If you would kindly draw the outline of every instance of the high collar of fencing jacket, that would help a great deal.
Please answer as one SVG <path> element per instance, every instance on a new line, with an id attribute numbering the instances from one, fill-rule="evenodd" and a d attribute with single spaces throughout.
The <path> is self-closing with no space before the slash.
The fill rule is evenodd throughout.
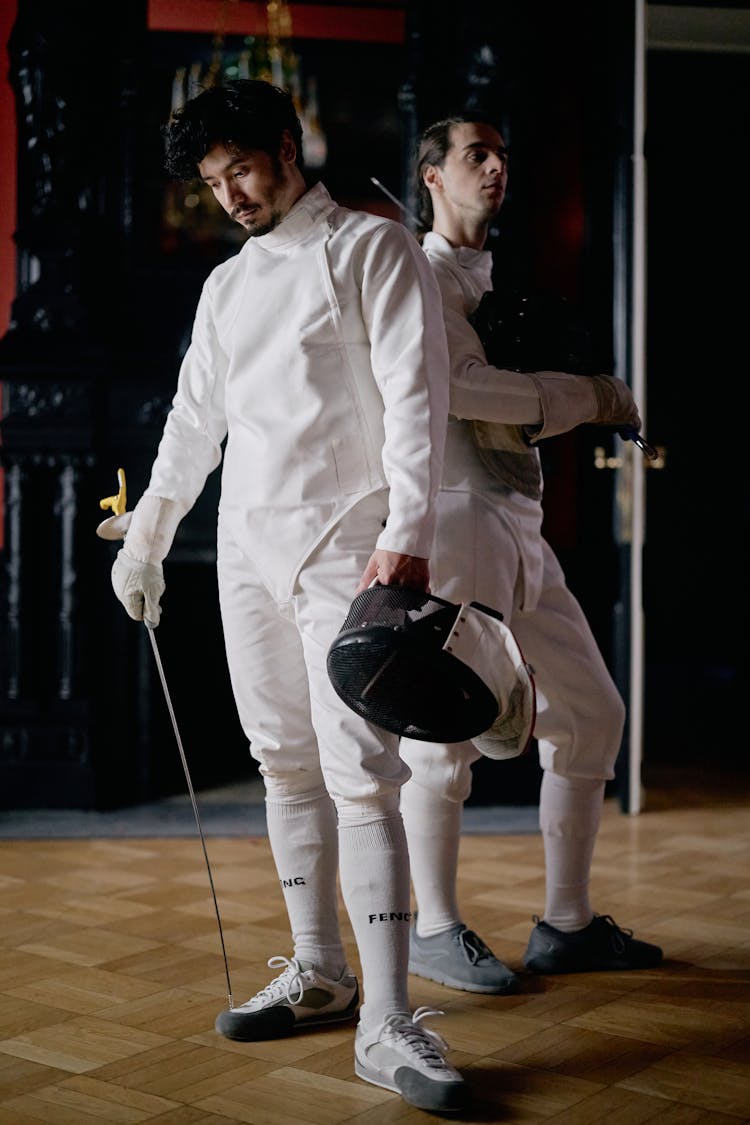
<path id="1" fill-rule="evenodd" d="M 277 227 L 265 235 L 248 239 L 244 250 L 248 245 L 271 251 L 298 241 L 306 235 L 315 224 L 334 210 L 337 205 L 323 184 L 318 182 L 300 197 Z"/>
<path id="2" fill-rule="evenodd" d="M 477 301 L 480 294 L 492 288 L 491 276 L 493 265 L 492 255 L 490 251 L 476 249 L 463 246 L 455 247 L 443 236 L 434 232 L 428 232 L 424 237 L 422 245 L 428 256 L 443 258 L 450 262 L 456 264 L 469 275 L 477 290 Z"/>
<path id="3" fill-rule="evenodd" d="M 474 330 L 468 325 L 468 315 L 475 310 L 483 294 L 492 288 L 491 272 L 493 263 L 491 252 L 467 247 L 455 247 L 442 235 L 428 231 L 421 244 L 438 275 L 448 316 L 448 337 L 451 356 L 452 406 L 458 408 L 448 427 L 445 449 L 443 487 L 456 491 L 512 492 L 536 503 L 542 499 L 542 477 L 538 451 L 528 447 L 522 430 L 509 413 L 486 422 L 487 392 L 493 400 L 493 411 L 502 406 L 514 409 L 529 389 L 514 383 L 508 371 L 501 378 L 488 363 Z M 461 391 L 461 399 L 457 396 L 456 383 Z M 527 378 L 521 374 L 522 385 Z"/>

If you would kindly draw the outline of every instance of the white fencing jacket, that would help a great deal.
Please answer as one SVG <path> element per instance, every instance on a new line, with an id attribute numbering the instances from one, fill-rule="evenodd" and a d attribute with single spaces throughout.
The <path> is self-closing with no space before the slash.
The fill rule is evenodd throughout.
<path id="1" fill-rule="evenodd" d="M 474 543 L 466 542 L 462 523 L 451 514 L 456 510 L 448 495 L 443 498 L 435 554 L 441 560 L 443 573 L 459 575 L 467 572 L 466 552 L 494 553 L 497 568 L 520 566 L 523 608 L 533 610 L 539 597 L 543 572 L 542 503 L 511 488 L 488 469 L 479 454 L 474 436 L 473 419 L 507 424 L 509 453 L 514 450 L 514 428 L 523 425 L 537 425 L 543 416 L 540 398 L 533 381 L 522 372 L 500 370 L 488 364 L 483 346 L 468 318 L 476 308 L 484 292 L 491 289 L 491 252 L 453 246 L 442 236 L 429 231 L 421 243 L 439 283 L 450 351 L 450 412 L 444 456 L 443 494 L 470 493 L 485 500 L 496 519 L 474 519 Z M 538 459 L 538 450 L 530 451 Z M 457 510 L 463 512 L 463 500 Z M 516 552 L 508 550 L 511 542 Z"/>
<path id="2" fill-rule="evenodd" d="M 413 236 L 396 221 L 339 207 L 319 182 L 300 198 L 279 226 L 265 236 L 250 238 L 236 255 L 214 269 L 205 282 L 195 316 L 191 341 L 181 366 L 176 391 L 153 466 L 147 494 L 174 500 L 186 511 L 195 503 L 208 475 L 223 459 L 220 516 L 245 552 L 283 570 L 291 583 L 300 564 L 335 522 L 361 497 L 386 487 L 390 491 L 387 524 L 373 546 L 426 558 L 431 553 L 435 521 L 434 502 L 440 485 L 448 408 L 448 351 L 439 290 L 427 260 Z"/>
<path id="3" fill-rule="evenodd" d="M 522 425 L 537 425 L 543 416 L 538 392 L 532 380 L 524 373 L 511 370 L 500 370 L 488 364 L 482 343 L 468 319 L 477 307 L 483 294 L 491 289 L 492 256 L 490 252 L 464 247 L 454 247 L 441 235 L 429 231 L 424 237 L 422 245 L 435 273 L 441 292 L 450 351 L 450 423 L 445 453 L 444 488 L 495 493 L 509 491 L 487 469 L 478 456 L 472 425 L 473 420 L 504 424 L 507 431 L 506 449 L 510 452 L 526 449 L 527 454 L 539 459 L 538 451 L 519 441 L 516 429 Z"/>

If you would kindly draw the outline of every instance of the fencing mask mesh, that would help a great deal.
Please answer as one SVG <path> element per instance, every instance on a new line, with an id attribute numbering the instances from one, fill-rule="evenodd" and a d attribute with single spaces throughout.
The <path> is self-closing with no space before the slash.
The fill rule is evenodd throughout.
<path id="1" fill-rule="evenodd" d="M 389 731 L 418 740 L 450 743 L 471 739 L 484 755 L 495 758 L 513 757 L 525 751 L 533 730 L 535 700 L 533 680 L 512 634 L 496 612 L 476 603 L 459 605 L 410 588 L 374 585 L 359 594 L 353 601 L 343 626 L 329 649 L 327 661 L 328 674 L 338 696 L 364 719 Z"/>

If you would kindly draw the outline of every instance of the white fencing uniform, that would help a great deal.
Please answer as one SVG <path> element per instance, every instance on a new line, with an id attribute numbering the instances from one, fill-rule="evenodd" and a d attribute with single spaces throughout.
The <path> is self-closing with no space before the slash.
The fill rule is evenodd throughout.
<path id="1" fill-rule="evenodd" d="M 487 470 L 473 436 L 471 419 L 508 423 L 508 456 L 515 456 L 514 427 L 540 423 L 540 404 L 534 385 L 525 374 L 489 367 L 481 342 L 468 319 L 485 291 L 491 289 L 491 252 L 452 247 L 442 236 L 428 232 L 422 244 L 441 288 L 451 359 L 451 399 L 442 490 L 438 502 L 438 525 L 431 571 L 432 592 L 454 602 L 477 600 L 502 612 L 535 675 L 538 713 L 535 730 L 542 768 L 565 778 L 610 780 L 620 746 L 625 715 L 625 708 L 580 606 L 567 587 L 561 567 L 541 533 L 542 503 L 512 488 Z M 410 765 L 415 783 L 457 803 L 466 799 L 471 789 L 471 762 L 480 757 L 471 743 L 443 745 L 401 739 L 401 755 Z M 539 459 L 534 448 L 525 456 Z"/>
<path id="2" fill-rule="evenodd" d="M 408 776 L 394 738 L 374 730 L 346 708 L 331 689 L 325 669 L 325 654 L 347 613 L 366 562 L 375 547 L 421 557 L 431 555 L 448 405 L 448 365 L 445 330 L 436 280 L 418 244 L 404 227 L 390 220 L 339 207 L 319 183 L 304 194 L 274 231 L 248 240 L 237 254 L 214 270 L 206 281 L 146 494 L 175 501 L 187 512 L 224 454 L 218 526 L 218 579 L 228 662 L 240 718 L 269 791 L 280 797 L 320 789 L 321 770 L 331 796 L 354 800 L 393 792 Z"/>

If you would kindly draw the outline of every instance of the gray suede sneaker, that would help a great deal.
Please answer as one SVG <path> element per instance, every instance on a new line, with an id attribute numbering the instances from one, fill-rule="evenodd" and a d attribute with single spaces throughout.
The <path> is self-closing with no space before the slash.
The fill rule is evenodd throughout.
<path id="1" fill-rule="evenodd" d="M 524 958 L 525 967 L 535 973 L 549 974 L 646 969 L 656 966 L 663 960 L 661 947 L 632 938 L 632 931 L 620 928 L 609 915 L 595 915 L 591 923 L 582 930 L 569 933 L 560 931 L 534 916 L 535 923 Z"/>
<path id="2" fill-rule="evenodd" d="M 478 993 L 499 994 L 512 994 L 519 990 L 519 978 L 496 957 L 475 932 L 471 931 L 462 923 L 458 923 L 449 930 L 434 936 L 423 938 L 418 936 L 414 921 L 410 929 L 409 972 L 456 989 Z"/>
<path id="3" fill-rule="evenodd" d="M 279 1038 L 292 1034 L 297 1027 L 307 1027 L 352 1020 L 358 1014 L 359 992 L 356 977 L 346 968 L 338 980 L 326 978 L 312 966 L 278 955 L 267 962 L 270 968 L 285 966 L 283 972 L 243 1005 L 221 1012 L 215 1022 L 215 1030 L 226 1038 L 248 1042 Z"/>

